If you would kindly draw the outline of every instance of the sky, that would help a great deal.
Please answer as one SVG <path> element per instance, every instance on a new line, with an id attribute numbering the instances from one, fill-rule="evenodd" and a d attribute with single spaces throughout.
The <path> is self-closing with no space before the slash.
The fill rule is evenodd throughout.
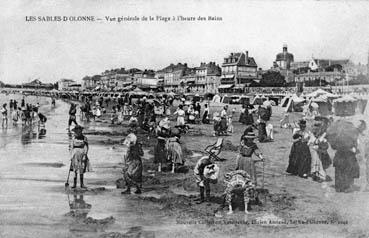
<path id="1" fill-rule="evenodd" d="M 288 44 L 288 51 L 294 54 L 295 61 L 308 60 L 312 58 L 349 58 L 354 62 L 367 64 L 369 47 L 369 1 L 285 1 L 279 0 L 265 1 L 217 0 L 105 0 L 59 0 L 55 1 L 43 0 L 1 0 L 0 7 L 0 80 L 7 83 L 22 83 L 38 78 L 43 82 L 55 82 L 63 77 L 79 81 L 85 76 L 99 74 L 107 69 L 120 68 L 162 69 L 171 63 L 186 62 L 191 67 L 197 66 L 202 62 L 214 61 L 219 64 L 232 52 L 249 52 L 249 56 L 254 57 L 259 67 L 267 69 L 272 66 L 276 54 L 282 51 L 283 44 Z M 151 21 L 109 22 L 104 19 L 108 16 L 113 17 L 141 16 L 183 17 L 214 16 L 221 17 L 223 21 Z M 65 21 L 58 22 L 26 21 L 27 16 L 92 16 L 103 20 L 92 22 Z"/>

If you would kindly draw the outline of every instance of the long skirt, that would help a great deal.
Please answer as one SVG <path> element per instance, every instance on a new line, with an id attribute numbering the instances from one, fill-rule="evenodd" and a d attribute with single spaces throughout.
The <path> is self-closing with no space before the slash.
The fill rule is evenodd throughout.
<path id="1" fill-rule="evenodd" d="M 243 124 L 247 123 L 246 122 L 246 114 L 243 112 L 241 112 L 239 118 L 239 122 Z"/>
<path id="2" fill-rule="evenodd" d="M 316 178 L 320 178 L 318 179 L 325 180 L 326 178 L 326 173 L 323 167 L 321 160 L 317 151 L 311 147 L 310 146 L 311 160 L 311 174 Z"/>
<path id="3" fill-rule="evenodd" d="M 184 126 L 185 125 L 185 121 L 184 117 L 177 117 L 177 126 Z"/>
<path id="4" fill-rule="evenodd" d="M 71 161 L 71 167 L 70 169 L 76 173 L 82 174 L 86 171 L 85 160 L 85 150 L 82 148 L 74 148 L 73 151 Z"/>
<path id="5" fill-rule="evenodd" d="M 248 114 L 246 115 L 245 116 L 245 123 L 243 124 L 249 125 L 253 125 L 254 123 L 254 119 L 252 114 Z"/>
<path id="6" fill-rule="evenodd" d="M 334 162 L 333 166 L 335 167 L 335 188 L 337 192 L 343 192 L 348 189 L 354 184 L 354 180 L 355 178 L 359 178 L 360 172 L 359 164 L 358 163 L 356 159 L 355 153 L 351 152 L 353 151 L 345 150 L 347 151 L 337 151 L 334 158 Z"/>
<path id="7" fill-rule="evenodd" d="M 202 118 L 202 123 L 204 124 L 208 124 L 209 122 L 208 116 L 208 112 L 206 111 L 205 111 Z"/>
<path id="8" fill-rule="evenodd" d="M 259 142 L 263 142 L 267 140 L 266 124 L 267 123 L 262 122 L 260 124 L 259 122 L 258 131 L 258 136 Z"/>
<path id="9" fill-rule="evenodd" d="M 165 140 L 158 139 L 158 141 L 154 149 L 154 163 L 166 163 L 167 161 L 167 157 L 166 144 Z"/>
<path id="10" fill-rule="evenodd" d="M 177 142 L 171 141 L 173 142 L 168 142 L 167 146 L 168 156 L 169 161 L 170 161 L 175 164 L 184 164 L 185 161 L 183 157 L 182 149 L 179 143 Z"/>
<path id="11" fill-rule="evenodd" d="M 224 118 L 222 118 L 220 122 L 220 125 L 218 129 L 223 132 L 227 131 L 227 120 Z"/>
<path id="12" fill-rule="evenodd" d="M 127 169 L 124 174 L 124 178 L 126 182 L 127 186 L 133 186 L 140 187 L 142 182 L 142 172 L 143 168 L 142 166 L 142 162 L 140 159 L 136 159 L 134 160 L 129 162 L 128 165 Z"/>
<path id="13" fill-rule="evenodd" d="M 256 174 L 256 170 L 255 161 L 251 158 L 253 157 L 248 157 L 242 156 L 240 155 L 237 160 L 237 165 L 236 170 L 243 170 L 247 172 L 250 176 L 254 184 L 255 183 L 256 185 L 257 178 Z"/>
<path id="14" fill-rule="evenodd" d="M 293 143 L 289 157 L 289 163 L 286 172 L 287 172 L 293 175 L 297 175 L 301 177 L 305 177 L 310 174 L 311 168 L 311 156 L 309 148 L 305 142 L 298 141 Z"/>

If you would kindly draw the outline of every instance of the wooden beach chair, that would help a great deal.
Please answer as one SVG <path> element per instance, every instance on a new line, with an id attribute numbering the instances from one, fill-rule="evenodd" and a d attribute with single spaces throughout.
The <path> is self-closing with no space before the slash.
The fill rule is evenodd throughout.
<path id="1" fill-rule="evenodd" d="M 215 143 L 206 147 L 205 150 L 209 155 L 211 157 L 216 161 L 221 161 L 226 160 L 221 158 L 218 155 L 221 153 L 223 145 L 223 138 L 219 137 Z"/>

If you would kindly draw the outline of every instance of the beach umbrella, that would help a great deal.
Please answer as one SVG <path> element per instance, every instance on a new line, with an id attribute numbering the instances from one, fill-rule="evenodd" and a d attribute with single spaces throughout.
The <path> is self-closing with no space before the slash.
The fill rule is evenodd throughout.
<path id="1" fill-rule="evenodd" d="M 326 137 L 332 148 L 338 150 L 336 149 L 343 148 L 350 149 L 355 146 L 359 135 L 359 132 L 353 123 L 349 121 L 343 120 L 339 120 L 334 122 L 328 127 Z"/>

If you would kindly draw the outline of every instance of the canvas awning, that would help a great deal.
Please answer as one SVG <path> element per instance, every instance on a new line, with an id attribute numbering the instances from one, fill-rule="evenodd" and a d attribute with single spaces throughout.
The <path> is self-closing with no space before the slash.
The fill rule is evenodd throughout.
<path id="1" fill-rule="evenodd" d="M 224 85 L 220 85 L 219 84 L 218 89 L 227 89 L 235 87 L 234 86 L 234 84 L 222 84 Z"/>
<path id="2" fill-rule="evenodd" d="M 222 77 L 220 78 L 225 79 L 230 79 L 234 78 L 235 75 L 231 74 L 233 75 L 222 75 Z"/>
<path id="3" fill-rule="evenodd" d="M 236 89 L 244 89 L 244 86 L 242 85 L 237 85 L 233 88 Z"/>
<path id="4" fill-rule="evenodd" d="M 333 102 L 335 103 L 337 102 L 341 103 L 342 102 L 354 102 L 359 100 L 349 95 L 346 95 L 342 97 L 334 100 Z"/>

